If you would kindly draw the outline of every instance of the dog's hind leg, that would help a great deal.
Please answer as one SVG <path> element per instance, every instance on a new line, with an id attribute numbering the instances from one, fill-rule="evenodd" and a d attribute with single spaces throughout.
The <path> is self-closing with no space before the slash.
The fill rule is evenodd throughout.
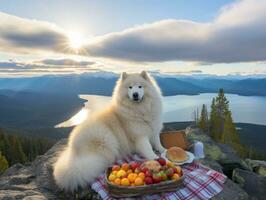
<path id="1" fill-rule="evenodd" d="M 58 186 L 62 189 L 73 192 L 75 190 L 79 187 L 84 187 L 88 184 L 92 182 L 108 165 L 108 163 L 105 157 L 99 154 L 91 153 L 86 154 L 88 155 L 76 155 L 67 148 L 60 156 L 54 166 L 54 170 L 53 174 L 56 182 Z"/>

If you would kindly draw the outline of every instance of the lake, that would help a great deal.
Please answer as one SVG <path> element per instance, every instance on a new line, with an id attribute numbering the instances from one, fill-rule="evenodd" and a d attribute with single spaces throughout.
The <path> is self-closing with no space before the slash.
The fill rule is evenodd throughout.
<path id="1" fill-rule="evenodd" d="M 189 121 L 193 121 L 193 111 L 197 108 L 201 111 L 202 104 L 206 104 L 208 107 L 208 112 L 210 111 L 210 107 L 212 98 L 218 95 L 215 93 L 203 93 L 205 94 L 193 95 L 180 95 L 164 97 L 163 108 L 164 106 L 164 112 L 163 116 L 164 122 L 172 122 Z M 265 115 L 266 107 L 266 97 L 258 96 L 243 96 L 232 94 L 226 94 L 226 96 L 229 101 L 229 105 L 233 115 L 234 122 L 238 122 L 258 124 L 266 125 L 266 113 Z"/>
<path id="2" fill-rule="evenodd" d="M 208 111 L 210 111 L 210 105 L 213 97 L 217 97 L 217 93 L 203 93 L 205 94 L 193 95 L 184 95 L 168 96 L 163 98 L 163 109 L 164 107 L 163 120 L 165 122 L 174 122 L 193 121 L 193 111 L 198 108 L 200 113 L 202 104 L 206 104 L 208 108 Z M 266 125 L 266 118 L 265 114 L 266 108 L 266 97 L 260 96 L 242 96 L 234 94 L 226 94 L 226 96 L 230 103 L 229 103 L 233 116 L 234 122 L 248 123 Z M 80 97 L 88 101 L 85 107 L 90 107 L 90 103 L 96 102 L 97 105 L 93 105 L 94 109 L 100 109 L 104 103 L 105 104 L 111 100 L 111 97 L 92 95 L 81 95 Z"/>

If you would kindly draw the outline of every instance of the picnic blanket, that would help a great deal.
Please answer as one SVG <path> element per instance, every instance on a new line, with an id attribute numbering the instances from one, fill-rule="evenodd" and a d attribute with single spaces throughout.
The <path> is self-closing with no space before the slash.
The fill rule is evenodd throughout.
<path id="1" fill-rule="evenodd" d="M 209 199 L 219 193 L 223 189 L 223 185 L 226 179 L 226 176 L 199 163 L 193 162 L 193 163 L 182 166 L 183 171 L 185 176 L 184 183 L 184 187 L 176 190 L 178 191 L 165 193 L 150 195 L 143 196 L 135 198 L 125 198 L 122 200 L 134 200 L 132 199 L 141 200 L 156 200 L 160 199 L 167 200 L 205 200 Z M 110 196 L 105 188 L 104 173 L 103 173 L 92 183 L 91 188 L 95 191 L 100 195 L 103 200 L 111 200 L 115 199 Z M 137 155 L 132 155 L 134 156 L 129 156 L 122 160 L 117 161 L 116 164 L 122 164 L 123 162 L 140 161 L 144 159 Z"/>

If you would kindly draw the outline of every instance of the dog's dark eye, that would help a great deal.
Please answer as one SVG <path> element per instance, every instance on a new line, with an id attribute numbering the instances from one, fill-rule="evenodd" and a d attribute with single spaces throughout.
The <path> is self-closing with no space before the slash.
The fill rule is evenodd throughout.
<path id="1" fill-rule="evenodd" d="M 138 88 L 142 88 L 142 86 L 138 86 Z"/>
<path id="2" fill-rule="evenodd" d="M 129 89 L 132 89 L 132 86 L 129 86 Z"/>

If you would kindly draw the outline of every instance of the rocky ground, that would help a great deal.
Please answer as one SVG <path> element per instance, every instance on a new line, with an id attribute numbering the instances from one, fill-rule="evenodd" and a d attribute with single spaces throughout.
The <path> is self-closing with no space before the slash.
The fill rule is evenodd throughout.
<path id="1" fill-rule="evenodd" d="M 205 146 L 205 151 L 206 157 L 199 161 L 212 168 L 225 174 L 229 177 L 225 184 L 224 190 L 213 198 L 214 200 L 223 199 L 237 200 L 240 199 L 265 199 L 266 195 L 266 162 L 262 161 L 244 160 L 240 159 L 231 148 L 226 145 L 216 143 L 207 136 L 196 129 L 190 129 L 187 136 L 189 141 L 193 143 L 193 141 L 198 140 L 202 141 Z M 62 139 L 45 154 L 41 156 L 37 157 L 35 161 L 26 165 L 16 164 L 9 168 L 5 173 L 0 176 L 0 199 L 6 200 L 21 199 L 25 200 L 66 199 L 100 199 L 98 195 L 89 188 L 81 190 L 74 194 L 68 194 L 58 190 L 54 182 L 52 175 L 52 165 L 57 155 L 64 147 L 66 143 L 66 139 Z M 165 128 L 173 130 L 174 126 Z"/>

